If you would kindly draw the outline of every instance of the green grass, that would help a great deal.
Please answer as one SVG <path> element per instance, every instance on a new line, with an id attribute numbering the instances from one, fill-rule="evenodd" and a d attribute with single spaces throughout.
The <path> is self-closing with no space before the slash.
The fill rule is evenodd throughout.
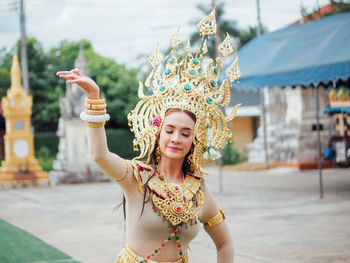
<path id="1" fill-rule="evenodd" d="M 46 263 L 50 262 L 55 263 L 76 263 L 80 262 L 72 259 L 72 258 L 41 240 L 30 234 L 0 219 L 0 262 L 9 263 L 28 263 L 32 262 L 41 263 Z"/>

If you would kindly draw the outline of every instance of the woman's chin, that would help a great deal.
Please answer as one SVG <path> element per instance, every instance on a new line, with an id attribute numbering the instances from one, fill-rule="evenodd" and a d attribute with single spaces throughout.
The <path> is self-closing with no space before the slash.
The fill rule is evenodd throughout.
<path id="1" fill-rule="evenodd" d="M 185 157 L 185 155 L 180 152 L 166 151 L 168 152 L 162 154 L 164 154 L 164 158 L 165 157 L 169 159 L 174 160 L 184 159 Z"/>

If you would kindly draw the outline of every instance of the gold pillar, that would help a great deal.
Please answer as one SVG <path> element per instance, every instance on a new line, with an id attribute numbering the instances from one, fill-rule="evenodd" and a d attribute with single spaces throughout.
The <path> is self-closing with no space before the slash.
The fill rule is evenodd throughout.
<path id="1" fill-rule="evenodd" d="M 7 92 L 7 96 L 2 98 L 3 114 L 6 121 L 6 130 L 4 138 L 5 149 L 4 160 L 0 168 L 0 185 L 38 183 L 48 183 L 49 181 L 48 174 L 39 166 L 38 162 L 35 158 L 34 151 L 34 144 L 33 135 L 30 129 L 31 125 L 30 121 L 30 117 L 32 113 L 32 95 L 27 96 L 21 84 L 21 74 L 17 56 L 14 55 L 11 70 L 11 87 Z"/>

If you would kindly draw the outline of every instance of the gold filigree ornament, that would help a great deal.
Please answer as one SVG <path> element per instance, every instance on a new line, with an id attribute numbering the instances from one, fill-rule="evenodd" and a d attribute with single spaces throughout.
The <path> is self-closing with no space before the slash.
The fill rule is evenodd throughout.
<path id="1" fill-rule="evenodd" d="M 240 104 L 236 105 L 233 110 L 228 116 L 224 116 L 220 108 L 229 105 L 230 99 L 230 84 L 239 78 L 240 74 L 237 56 L 226 71 L 226 77 L 219 80 L 220 72 L 224 67 L 223 60 L 234 52 L 228 36 L 219 46 L 219 55 L 215 60 L 209 59 L 204 67 L 203 56 L 208 50 L 206 44 L 208 35 L 216 33 L 215 9 L 211 14 L 199 23 L 198 27 L 203 38 L 200 48 L 192 48 L 189 42 L 183 47 L 182 40 L 179 29 L 171 39 L 172 52 L 163 60 L 157 45 L 149 59 L 152 69 L 150 74 L 145 81 L 145 85 L 148 89 L 147 95 L 144 94 L 144 85 L 139 81 L 138 97 L 141 99 L 128 116 L 129 125 L 135 134 L 134 149 L 141 151 L 137 159 L 145 160 L 148 164 L 155 146 L 157 137 L 162 125 L 152 125 L 152 120 L 158 116 L 163 123 L 165 111 L 171 108 L 178 108 L 190 111 L 196 116 L 196 122 L 194 130 L 194 144 L 193 159 L 197 172 L 202 176 L 204 164 L 208 161 L 212 161 L 220 156 L 218 150 L 222 149 L 225 142 L 231 138 L 231 134 L 228 124 L 234 117 Z M 165 60 L 165 67 L 161 64 Z"/>
<path id="2" fill-rule="evenodd" d="M 182 185 L 167 183 L 163 180 L 158 177 L 152 177 L 149 182 L 148 186 L 154 193 L 152 197 L 152 201 L 155 206 L 161 213 L 171 224 L 172 226 L 176 226 L 189 220 L 197 218 L 199 213 L 200 207 L 204 201 L 205 196 L 203 192 L 199 189 L 201 184 L 201 180 L 192 176 L 188 175 L 185 179 Z"/>
<path id="3" fill-rule="evenodd" d="M 203 39 L 206 35 L 215 35 L 216 33 L 216 20 L 215 16 L 216 10 L 216 6 L 209 15 L 201 20 L 197 25 L 198 30 L 200 31 L 200 35 Z"/>

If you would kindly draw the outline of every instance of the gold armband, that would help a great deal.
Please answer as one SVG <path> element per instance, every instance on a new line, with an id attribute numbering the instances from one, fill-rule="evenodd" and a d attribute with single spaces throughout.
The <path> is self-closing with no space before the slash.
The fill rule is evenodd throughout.
<path id="1" fill-rule="evenodd" d="M 208 220 L 207 224 L 211 227 L 213 227 L 222 223 L 225 219 L 226 218 L 224 212 L 220 209 L 219 208 L 219 212 L 214 216 Z"/>
<path id="2" fill-rule="evenodd" d="M 88 127 L 96 128 L 103 127 L 105 126 L 105 122 L 85 122 Z"/>
<path id="3" fill-rule="evenodd" d="M 124 159 L 123 160 L 125 167 L 126 170 L 125 173 L 121 178 L 117 179 L 116 178 L 116 182 L 120 182 L 126 178 L 129 173 L 130 170 L 128 162 Z"/>

